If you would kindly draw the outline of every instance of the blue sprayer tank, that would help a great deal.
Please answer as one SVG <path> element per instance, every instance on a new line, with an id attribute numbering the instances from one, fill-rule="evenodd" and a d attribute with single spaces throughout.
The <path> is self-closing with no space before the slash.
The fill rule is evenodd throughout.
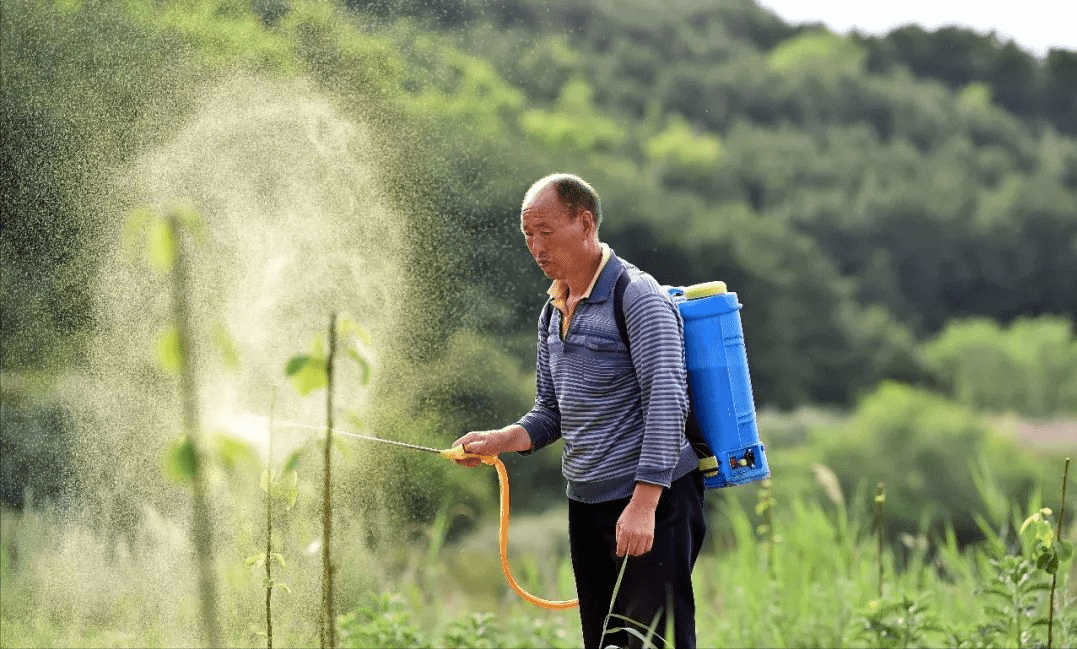
<path id="1" fill-rule="evenodd" d="M 759 439 L 756 417 L 740 314 L 741 305 L 735 293 L 727 292 L 724 282 L 710 282 L 686 287 L 666 287 L 684 322 L 684 347 L 692 409 L 706 441 L 717 460 L 719 472 L 704 479 L 707 488 L 725 487 L 769 478 L 770 473 L 763 446 Z"/>

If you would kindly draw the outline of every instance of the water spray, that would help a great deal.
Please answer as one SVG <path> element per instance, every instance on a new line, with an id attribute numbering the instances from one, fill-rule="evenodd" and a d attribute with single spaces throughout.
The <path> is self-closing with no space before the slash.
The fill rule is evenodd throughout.
<path id="1" fill-rule="evenodd" d="M 578 599 L 566 600 L 549 600 L 530 594 L 521 587 L 512 574 L 507 555 L 508 529 L 510 520 L 510 491 L 507 470 L 504 464 L 497 456 L 469 453 L 461 444 L 448 449 L 440 449 L 397 441 L 374 436 L 360 434 L 333 428 L 332 433 L 356 439 L 384 444 L 400 448 L 437 454 L 446 459 L 452 460 L 477 459 L 483 464 L 493 466 L 497 471 L 499 487 L 499 551 L 501 568 L 511 588 L 525 601 L 549 610 L 563 610 L 578 606 Z M 325 426 L 317 426 L 281 420 L 274 425 L 314 430 L 325 430 Z"/>

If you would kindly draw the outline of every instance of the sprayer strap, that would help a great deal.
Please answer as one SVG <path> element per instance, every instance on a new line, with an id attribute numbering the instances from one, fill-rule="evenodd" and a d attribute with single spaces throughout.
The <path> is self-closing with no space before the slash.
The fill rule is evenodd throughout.
<path id="1" fill-rule="evenodd" d="M 691 396 L 691 388 L 689 384 L 689 411 L 686 418 L 684 432 L 691 446 L 699 459 L 699 468 L 707 478 L 717 474 L 717 461 L 705 438 L 695 415 L 695 410 Z M 631 354 L 631 349 L 623 303 L 623 296 L 630 279 L 627 271 L 622 271 L 614 287 L 613 301 L 615 319 L 623 343 Z"/>
<path id="2" fill-rule="evenodd" d="M 614 287 L 613 302 L 614 313 L 617 326 L 623 343 L 631 354 L 631 348 L 623 305 L 623 301 L 624 293 L 630 281 L 628 271 L 622 270 Z"/>

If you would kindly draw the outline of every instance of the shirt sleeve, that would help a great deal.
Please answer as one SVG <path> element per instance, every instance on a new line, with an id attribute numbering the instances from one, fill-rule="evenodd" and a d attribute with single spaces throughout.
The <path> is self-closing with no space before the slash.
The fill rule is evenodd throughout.
<path id="1" fill-rule="evenodd" d="M 627 330 L 631 347 L 632 359 L 641 391 L 641 402 L 645 428 L 636 481 L 668 487 L 681 454 L 684 437 L 683 429 L 689 406 L 683 343 L 682 323 L 676 308 L 654 281 L 632 282 L 626 289 L 624 304 Z"/>
<path id="2" fill-rule="evenodd" d="M 536 358 L 536 394 L 534 407 L 516 423 L 525 428 L 532 442 L 532 449 L 520 453 L 526 455 L 545 447 L 561 438 L 561 415 L 557 401 L 549 365 L 548 337 L 552 312 L 552 306 L 545 306 L 539 319 Z M 546 317 L 547 308 L 551 311 L 551 317 Z"/>

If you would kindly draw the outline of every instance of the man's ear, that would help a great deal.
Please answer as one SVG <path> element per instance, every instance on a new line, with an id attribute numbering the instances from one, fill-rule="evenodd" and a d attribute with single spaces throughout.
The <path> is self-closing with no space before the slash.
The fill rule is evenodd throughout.
<path id="1" fill-rule="evenodd" d="M 581 219 L 586 219 L 584 223 L 585 231 L 595 235 L 596 232 L 596 226 L 594 216 L 592 212 L 588 210 L 581 210 L 578 216 Z"/>

